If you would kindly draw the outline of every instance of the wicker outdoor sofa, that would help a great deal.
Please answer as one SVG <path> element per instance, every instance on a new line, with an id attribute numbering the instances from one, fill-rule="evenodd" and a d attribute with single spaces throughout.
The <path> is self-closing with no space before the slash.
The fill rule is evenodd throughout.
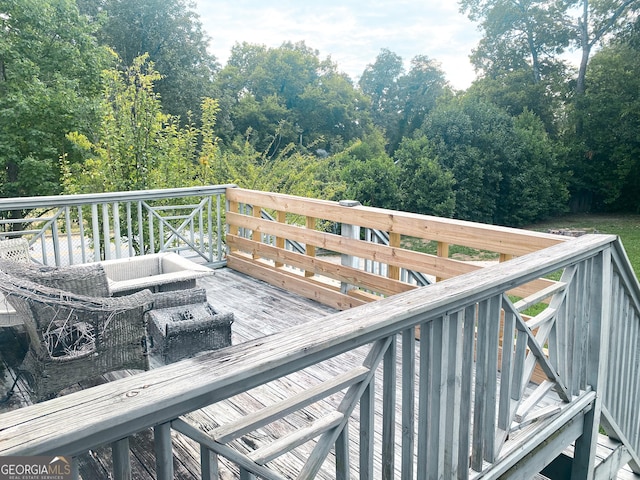
<path id="1" fill-rule="evenodd" d="M 112 295 L 121 295 L 147 288 L 155 292 L 163 291 L 179 290 L 196 287 L 196 279 L 215 274 L 210 268 L 197 264 L 173 252 L 163 252 L 159 253 L 104 261 L 100 262 L 106 274 L 109 285 L 109 290 Z"/>

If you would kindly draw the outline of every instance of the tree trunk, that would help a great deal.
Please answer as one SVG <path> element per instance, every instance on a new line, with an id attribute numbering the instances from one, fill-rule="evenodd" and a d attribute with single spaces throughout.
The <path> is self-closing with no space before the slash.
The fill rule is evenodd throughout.
<path id="1" fill-rule="evenodd" d="M 582 96 L 585 92 L 585 78 L 592 45 L 589 38 L 588 24 L 589 16 L 588 7 L 589 9 L 589 4 L 588 0 L 583 0 L 583 10 L 582 17 L 579 21 L 580 33 L 580 42 L 582 54 L 580 62 L 575 92 L 577 96 Z"/>
<path id="2" fill-rule="evenodd" d="M 538 84 L 541 80 L 540 67 L 537 48 L 536 47 L 533 33 L 529 28 L 527 34 L 527 39 L 532 59 L 533 76 L 534 84 Z"/>

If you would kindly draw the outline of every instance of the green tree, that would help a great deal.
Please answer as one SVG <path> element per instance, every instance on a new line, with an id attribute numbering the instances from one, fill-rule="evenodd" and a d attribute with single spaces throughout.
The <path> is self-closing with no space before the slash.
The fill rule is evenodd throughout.
<path id="1" fill-rule="evenodd" d="M 80 15 L 73 0 L 4 0 L 0 6 L 0 196 L 8 197 L 57 194 L 60 190 L 59 158 L 68 146 L 64 135 L 71 130 L 88 131 L 94 120 L 93 110 L 100 92 L 100 70 L 109 63 L 109 55 L 105 49 L 98 47 L 90 27 Z M 13 212 L 12 216 L 19 216 L 22 212 Z"/>
<path id="2" fill-rule="evenodd" d="M 517 146 L 517 161 L 514 171 L 505 176 L 507 196 L 504 202 L 500 202 L 498 215 L 511 225 L 520 226 L 566 212 L 569 196 L 568 185 L 569 181 L 560 146 L 547 132 L 541 119 L 532 112 L 526 110 L 513 119 L 514 142 Z"/>
<path id="3" fill-rule="evenodd" d="M 82 0 L 80 4 L 83 12 L 90 16 L 100 26 L 98 34 L 101 41 L 115 50 L 126 66 L 131 66 L 136 58 L 147 53 L 162 77 L 154 83 L 162 101 L 163 110 L 167 113 L 180 116 L 183 125 L 189 122 L 189 112 L 196 114 L 199 110 L 202 99 L 213 96 L 213 81 L 219 66 L 214 56 L 207 52 L 208 38 L 204 32 L 193 2 L 189 0 Z"/>
<path id="4" fill-rule="evenodd" d="M 437 98 L 448 91 L 444 74 L 436 62 L 423 55 L 412 58 L 410 71 L 405 73 L 401 57 L 384 48 L 373 63 L 367 66 L 361 77 L 359 84 L 361 90 L 371 99 L 371 116 L 375 125 L 384 131 L 388 142 L 387 151 L 392 155 L 404 137 L 408 137 L 421 126 L 425 117 L 435 106 Z"/>
<path id="5" fill-rule="evenodd" d="M 402 138 L 411 136 L 413 132 L 420 128 L 425 118 L 436 105 L 436 101 L 444 94 L 449 92 L 443 72 L 438 63 L 423 55 L 417 55 L 411 61 L 411 67 L 407 75 L 403 76 L 398 80 L 399 86 L 399 95 L 401 110 L 401 115 L 397 133 L 395 138 L 390 138 L 391 146 L 391 151 L 395 151 Z"/>
<path id="6" fill-rule="evenodd" d="M 217 141 L 213 133 L 218 106 L 216 101 L 208 99 L 203 102 L 203 124 L 201 128 L 191 126 L 181 127 L 176 117 L 163 113 L 158 95 L 154 91 L 154 83 L 160 76 L 145 55 L 134 60 L 133 65 L 125 70 L 109 70 L 104 72 L 105 89 L 100 107 L 101 121 L 98 129 L 89 137 L 79 132 L 71 132 L 68 137 L 75 147 L 74 153 L 83 159 L 83 163 L 63 161 L 65 176 L 65 188 L 68 193 L 93 193 L 109 191 L 123 191 L 190 186 L 209 182 L 212 177 L 210 170 L 216 166 Z"/>
<path id="7" fill-rule="evenodd" d="M 223 109 L 229 113 L 222 121 L 223 129 L 220 135 L 228 146 L 240 137 L 250 141 L 256 151 L 267 152 L 268 157 L 274 157 L 292 144 L 297 145 L 303 154 L 309 148 L 328 150 L 346 144 L 366 131 L 370 124 L 364 105 L 365 99 L 353 86 L 345 75 L 337 72 L 336 65 L 328 59 L 321 60 L 317 51 L 306 46 L 303 42 L 295 43 L 286 42 L 279 48 L 268 48 L 245 43 L 234 46 L 228 63 L 221 71 L 215 85 Z"/>
<path id="8" fill-rule="evenodd" d="M 344 142 L 361 137 L 369 128 L 369 119 L 366 113 L 366 98 L 359 92 L 354 89 L 353 85 L 347 76 L 329 70 L 321 79 L 306 86 L 300 97 L 300 101 L 298 109 L 300 114 L 297 126 L 297 132 L 302 138 L 306 137 L 307 141 L 329 150 L 333 150 Z"/>
<path id="9" fill-rule="evenodd" d="M 452 217 L 455 211 L 455 179 L 451 171 L 444 168 L 438 161 L 425 135 L 414 138 L 404 138 L 393 157 L 400 170 L 400 189 L 402 201 L 402 209 L 412 212 L 443 217 Z"/>
<path id="10" fill-rule="evenodd" d="M 399 80 L 404 74 L 403 60 L 400 56 L 387 49 L 382 49 L 373 64 L 367 65 L 359 80 L 359 86 L 362 92 L 371 99 L 371 114 L 374 124 L 383 130 L 387 136 L 395 134 L 400 118 Z"/>
<path id="11" fill-rule="evenodd" d="M 565 0 L 563 3 L 566 9 L 563 21 L 569 28 L 572 44 L 581 51 L 581 56 L 575 91 L 579 96 L 585 92 L 585 81 L 589 60 L 595 47 L 624 28 L 629 19 L 634 17 L 640 6 L 640 0 Z M 573 15 L 569 12 L 578 12 Z"/>
<path id="12" fill-rule="evenodd" d="M 428 117 L 421 130 L 433 146 L 434 152 L 442 166 L 453 173 L 455 179 L 456 207 L 455 217 L 486 223 L 499 223 L 500 219 L 496 217 L 497 204 L 500 198 L 503 172 L 507 170 L 506 160 L 500 151 L 507 140 L 509 117 L 501 112 L 495 107 L 477 100 L 460 98 L 440 105 Z"/>
<path id="13" fill-rule="evenodd" d="M 485 72 L 508 71 L 528 68 L 534 81 L 539 82 L 547 72 L 555 69 L 554 65 L 562 61 L 558 57 L 570 45 L 580 50 L 581 59 L 575 85 L 575 94 L 582 95 L 585 89 L 585 78 L 589 59 L 594 48 L 606 38 L 618 32 L 640 7 L 640 0 L 563 0 L 552 2 L 541 0 L 458 0 L 462 11 L 467 13 L 469 18 L 480 23 L 484 36 L 471 58 L 477 68 Z"/>
<path id="14" fill-rule="evenodd" d="M 360 140 L 355 142 L 340 154 L 342 167 L 341 172 L 341 177 L 347 187 L 345 192 L 347 199 L 356 200 L 364 205 L 384 208 L 399 209 L 398 169 L 391 158 L 387 154 L 384 148 L 384 139 L 380 132 L 373 132 Z"/>
<path id="15" fill-rule="evenodd" d="M 594 56 L 590 64 L 584 101 L 583 130 L 578 147 L 575 151 L 577 160 L 574 165 L 575 174 L 574 195 L 578 198 L 592 198 L 592 209 L 599 210 L 640 212 L 640 139 L 638 135 L 640 128 L 640 67 L 638 60 L 640 49 L 630 43 L 621 43 L 603 49 Z"/>
<path id="16" fill-rule="evenodd" d="M 354 141 L 340 152 L 324 159 L 317 160 L 320 166 L 316 174 L 317 181 L 323 185 L 323 198 L 339 201 L 345 199 L 356 200 L 365 205 L 394 209 L 399 208 L 398 171 L 392 160 L 385 152 L 385 140 L 381 131 L 373 129 L 361 138 Z"/>
<path id="17" fill-rule="evenodd" d="M 539 83 L 548 64 L 555 62 L 556 56 L 562 53 L 569 43 L 568 33 L 562 24 L 564 13 L 559 3 L 542 0 L 460 0 L 461 11 L 466 12 L 471 20 L 479 22 L 484 34 L 478 46 L 473 52 L 472 61 L 479 70 L 488 73 L 506 72 L 528 68 L 533 83 Z"/>
<path id="18" fill-rule="evenodd" d="M 499 108 L 476 97 L 467 95 L 442 103 L 430 114 L 421 130 L 431 143 L 433 155 L 443 167 L 451 172 L 455 179 L 456 217 L 486 223 L 516 226 L 525 224 L 563 210 L 566 201 L 566 188 L 560 176 L 562 166 L 553 153 L 555 146 L 546 133 L 540 120 L 528 111 L 520 119 L 512 117 Z"/>
<path id="19" fill-rule="evenodd" d="M 546 130 L 549 134 L 555 137 L 560 135 L 563 125 L 557 120 L 562 117 L 569 94 L 570 87 L 568 79 L 571 75 L 558 64 L 558 69 L 554 72 L 545 77 L 544 81 L 534 82 L 529 69 L 506 71 L 494 76 L 486 76 L 476 79 L 465 93 L 482 99 L 503 109 L 512 116 L 517 116 L 526 111 L 532 112 L 542 120 Z"/>

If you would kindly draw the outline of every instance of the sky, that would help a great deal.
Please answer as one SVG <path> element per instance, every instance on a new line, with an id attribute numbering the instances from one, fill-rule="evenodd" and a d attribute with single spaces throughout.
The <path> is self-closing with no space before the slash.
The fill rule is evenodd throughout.
<path id="1" fill-rule="evenodd" d="M 439 63 L 447 79 L 454 88 L 466 89 L 476 77 L 468 57 L 480 38 L 478 27 L 458 11 L 457 1 L 451 0 L 321 0 L 197 0 L 197 10 L 205 31 L 211 39 L 209 49 L 224 67 L 234 43 L 245 41 L 274 48 L 287 41 L 296 42 L 304 40 L 307 47 L 318 50 L 322 59 L 330 56 L 340 71 L 346 73 L 356 82 L 366 67 L 373 62 L 384 47 L 402 57 L 407 69 L 411 59 L 417 55 L 425 55 Z"/>

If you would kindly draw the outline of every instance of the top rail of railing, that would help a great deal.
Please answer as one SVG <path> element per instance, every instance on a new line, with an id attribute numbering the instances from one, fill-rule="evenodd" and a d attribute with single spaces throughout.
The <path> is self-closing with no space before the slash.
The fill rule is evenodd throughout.
<path id="1" fill-rule="evenodd" d="M 214 185 L 208 186 L 138 191 L 0 199 L 0 238 L 25 237 L 30 243 L 32 260 L 43 264 L 67 265 L 167 251 L 172 251 L 194 258 L 200 263 L 216 266 L 225 264 L 224 225 L 225 203 L 223 199 L 228 189 L 235 185 Z"/>
<path id="2" fill-rule="evenodd" d="M 300 197 L 291 195 L 257 191 L 239 188 L 229 194 L 230 200 L 276 211 L 285 211 L 289 214 L 295 214 L 345 224 L 354 224 L 364 228 L 368 228 L 420 238 L 426 238 L 447 244 L 467 246 L 507 255 L 523 255 L 558 243 L 568 238 L 559 235 L 447 218 L 416 214 L 408 212 L 363 206 L 357 202 L 347 203 Z"/>
<path id="3" fill-rule="evenodd" d="M 74 206 L 97 203 L 128 202 L 153 199 L 166 199 L 180 197 L 189 197 L 224 194 L 227 188 L 237 187 L 233 183 L 224 185 L 218 185 L 162 189 L 142 190 L 123 192 L 107 192 L 101 193 L 27 197 L 0 198 L 0 211 L 15 210 L 28 210 L 39 208 Z"/>

